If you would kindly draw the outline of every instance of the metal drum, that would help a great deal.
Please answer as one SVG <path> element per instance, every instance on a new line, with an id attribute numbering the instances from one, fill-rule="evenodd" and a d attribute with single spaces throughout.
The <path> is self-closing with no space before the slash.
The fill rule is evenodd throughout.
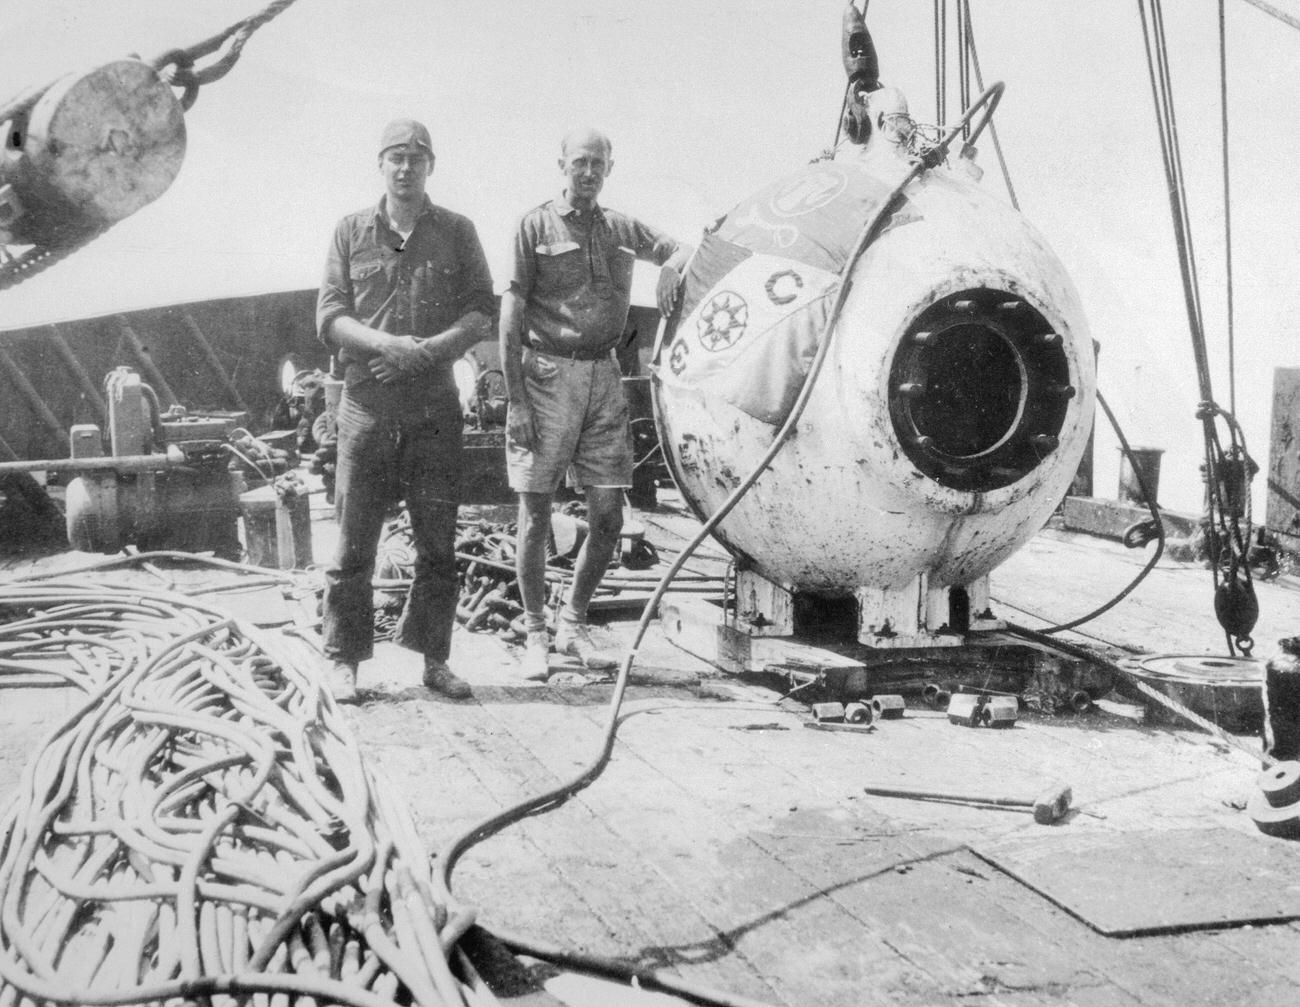
<path id="1" fill-rule="evenodd" d="M 1264 661 L 1258 658 L 1208 655 L 1155 655 L 1143 658 L 1121 662 L 1135 676 L 1203 716 L 1229 730 L 1252 730 L 1258 727 L 1263 716 Z"/>

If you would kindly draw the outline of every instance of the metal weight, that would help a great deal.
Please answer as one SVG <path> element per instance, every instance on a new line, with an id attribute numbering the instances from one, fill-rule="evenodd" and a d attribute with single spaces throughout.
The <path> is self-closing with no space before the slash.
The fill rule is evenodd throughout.
<path id="1" fill-rule="evenodd" d="M 1018 700 L 1013 696 L 1001 696 L 978 693 L 959 693 L 952 696 L 947 707 L 949 723 L 971 727 L 1007 728 L 1013 726 L 1018 718 Z"/>
<path id="2" fill-rule="evenodd" d="M 811 710 L 815 719 L 819 722 L 841 722 L 845 721 L 846 710 L 844 704 L 835 702 L 812 703 Z"/>
<path id="3" fill-rule="evenodd" d="M 1282 761 L 1261 772 L 1257 778 L 1257 788 L 1247 801 L 1247 811 L 1259 830 L 1267 835 L 1279 838 L 1300 839 L 1300 762 Z"/>
<path id="4" fill-rule="evenodd" d="M 892 694 L 875 695 L 871 700 L 871 708 L 878 719 L 901 719 L 905 714 L 905 703 L 902 695 Z"/>

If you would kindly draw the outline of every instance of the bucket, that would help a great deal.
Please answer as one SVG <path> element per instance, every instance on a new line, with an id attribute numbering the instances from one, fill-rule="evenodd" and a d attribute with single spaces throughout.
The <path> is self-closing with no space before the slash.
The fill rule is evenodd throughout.
<path id="1" fill-rule="evenodd" d="M 279 569 L 304 569 L 312 564 L 311 522 L 309 500 L 305 494 L 291 494 L 282 502 L 271 485 L 267 485 L 240 494 L 239 502 L 245 528 L 245 546 L 249 563 L 256 566 Z"/>
<path id="2" fill-rule="evenodd" d="M 1156 448 L 1139 448 L 1135 447 L 1130 449 L 1132 459 L 1121 449 L 1118 494 L 1119 500 L 1143 506 L 1148 502 L 1133 467 L 1136 466 L 1152 495 L 1151 503 L 1157 503 L 1161 459 L 1164 449 Z"/>

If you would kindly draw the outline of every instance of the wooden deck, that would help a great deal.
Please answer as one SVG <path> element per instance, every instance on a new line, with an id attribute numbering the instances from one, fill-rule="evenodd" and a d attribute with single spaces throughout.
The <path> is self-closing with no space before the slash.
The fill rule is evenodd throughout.
<path id="1" fill-rule="evenodd" d="M 595 783 L 557 809 L 518 824 L 467 852 L 455 874 L 455 890 L 490 925 L 650 968 L 664 968 L 692 981 L 775 1005 L 934 1004 L 969 1000 L 991 1004 L 1294 1004 L 1300 996 L 1300 925 L 1289 922 L 1135 938 L 1108 938 L 997 867 L 1000 851 L 1088 837 L 1131 839 L 1135 850 L 1159 849 L 1163 836 L 1229 831 L 1251 850 L 1298 846 L 1261 836 L 1239 806 L 1250 793 L 1258 763 L 1198 732 L 1139 725 L 1099 713 L 1052 718 L 1026 715 L 1012 731 L 971 730 L 921 707 L 864 735 L 805 730 L 806 710 L 759 685 L 723 676 L 672 646 L 654 626 L 640 651 L 611 763 Z M 387 644 L 361 669 L 362 702 L 347 715 L 367 754 L 411 809 L 431 852 L 488 815 L 570 778 L 595 758 L 607 718 L 611 686 L 556 687 L 516 681 L 516 651 L 492 636 L 457 632 L 452 663 L 476 688 L 472 701 L 449 702 L 420 688 L 418 658 Z M 1073 618 L 1125 585 L 1144 558 L 1110 543 L 1046 532 L 995 574 L 998 614 L 1033 627 Z M 1165 562 L 1135 595 L 1085 629 L 1091 640 L 1155 653 L 1223 653 L 1205 569 Z M 1022 812 L 870 797 L 862 789 L 871 783 L 1030 796 L 1057 778 L 1072 785 L 1076 810 L 1056 826 L 1040 826 Z M 66 690 L 7 690 L 0 708 L 0 788 L 11 789 L 36 737 L 72 700 Z M 556 1001 L 576 1007 L 677 1002 L 563 974 L 538 963 L 530 971 Z M 1300 633 L 1300 583 L 1288 579 L 1260 586 L 1259 654 L 1268 654 L 1278 636 Z M 1159 915 L 1161 898 L 1175 902 L 1221 883 L 1214 865 L 1188 861 L 1174 891 L 1114 890 L 1109 896 Z M 643 514 L 651 540 L 672 546 L 690 529 L 679 509 Z M 611 644 L 630 643 L 633 623 L 624 619 L 597 630 Z M 504 1003 L 540 1003 L 521 994 Z"/>

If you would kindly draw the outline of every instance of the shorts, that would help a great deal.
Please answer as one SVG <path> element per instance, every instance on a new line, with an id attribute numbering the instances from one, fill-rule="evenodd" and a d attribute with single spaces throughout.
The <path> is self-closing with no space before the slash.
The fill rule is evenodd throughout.
<path id="1" fill-rule="evenodd" d="M 554 493 L 567 473 L 571 486 L 584 488 L 590 486 L 631 488 L 633 463 L 629 426 L 629 411 L 618 364 L 611 356 L 593 360 L 575 360 L 524 348 L 522 358 L 523 379 L 535 421 L 535 442 L 532 450 L 519 447 L 507 436 L 506 450 L 509 485 L 516 492 Z"/>

